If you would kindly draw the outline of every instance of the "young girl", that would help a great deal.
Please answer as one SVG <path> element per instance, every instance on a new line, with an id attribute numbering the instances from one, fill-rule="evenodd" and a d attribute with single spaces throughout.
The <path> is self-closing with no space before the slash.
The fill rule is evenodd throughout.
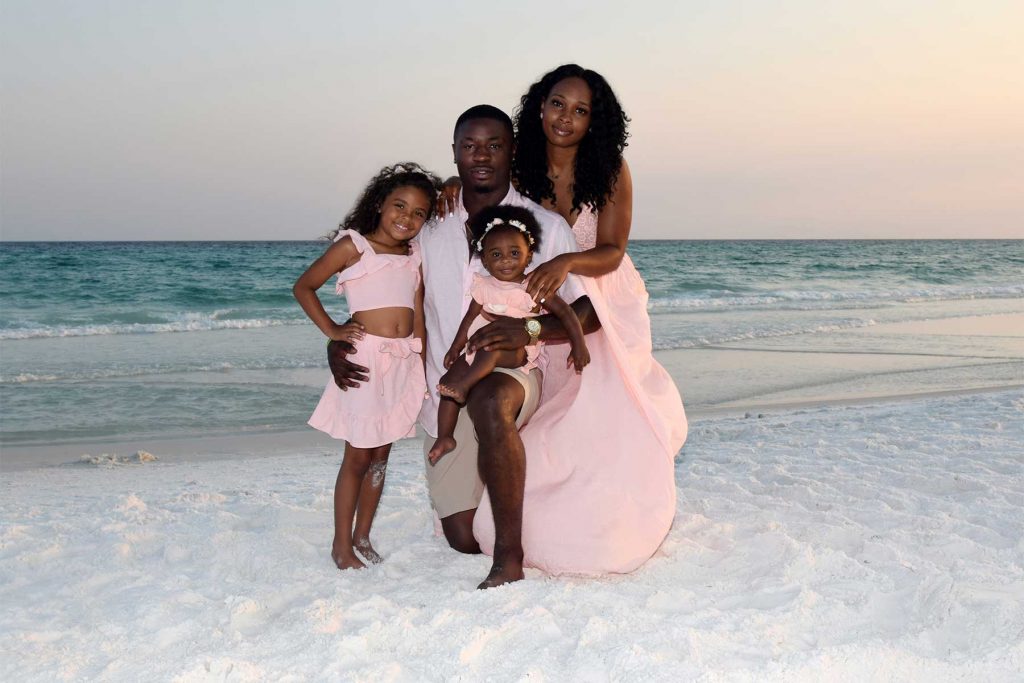
<path id="1" fill-rule="evenodd" d="M 453 435 L 458 417 L 459 409 L 472 387 L 496 368 L 518 368 L 527 373 L 533 368 L 540 349 L 536 344 L 513 351 L 478 351 L 460 356 L 471 334 L 489 322 L 481 312 L 520 318 L 533 317 L 540 312 L 541 306 L 557 316 L 568 332 L 571 348 L 567 361 L 579 372 L 591 361 L 578 318 L 566 302 L 554 293 L 536 304 L 525 290 L 525 271 L 541 238 L 539 225 L 529 209 L 511 206 L 497 206 L 480 211 L 470 222 L 474 248 L 489 276 L 475 274 L 471 289 L 472 300 L 455 337 L 443 360 L 448 372 L 440 379 L 438 390 L 442 398 L 438 411 L 438 438 L 427 455 L 432 465 L 457 446 Z"/>
<path id="2" fill-rule="evenodd" d="M 415 164 L 404 163 L 382 169 L 370 182 L 352 210 L 331 236 L 335 243 L 297 280 L 292 292 L 307 315 L 331 341 L 343 341 L 355 347 L 348 359 L 368 368 L 368 381 L 353 389 L 341 389 L 330 380 L 308 424 L 346 442 L 344 457 L 336 482 L 334 498 L 335 532 L 331 555 L 339 569 L 366 567 L 354 551 L 373 564 L 382 560 L 369 541 L 370 528 L 382 493 L 389 451 L 394 440 L 412 436 L 426 388 L 422 357 L 424 332 L 420 256 L 412 241 L 431 215 L 439 180 Z M 337 272 L 337 294 L 345 293 L 352 319 L 344 324 L 336 323 L 325 310 L 315 292 Z"/>

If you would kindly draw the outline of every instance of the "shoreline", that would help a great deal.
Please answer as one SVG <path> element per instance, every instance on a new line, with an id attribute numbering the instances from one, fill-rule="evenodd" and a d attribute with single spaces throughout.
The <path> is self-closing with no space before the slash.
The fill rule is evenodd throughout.
<path id="1" fill-rule="evenodd" d="M 157 438 L 145 437 L 6 447 L 0 448 L 0 474 L 79 465 L 91 458 L 107 456 L 130 457 L 141 451 L 155 455 L 160 462 L 173 463 L 228 461 L 291 455 L 339 455 L 344 443 L 306 426 L 305 429 L 256 431 L 204 436 Z M 964 389 L 950 389 L 898 394 L 886 394 L 781 403 L 749 403 L 716 407 L 686 409 L 691 428 L 700 422 L 725 418 L 762 418 L 829 408 L 868 407 L 928 400 L 937 398 L 992 394 L 1024 388 L 1024 382 Z M 417 436 L 395 443 L 419 443 L 424 436 L 418 428 Z"/>
<path id="2" fill-rule="evenodd" d="M 810 333 L 655 352 L 655 356 L 673 377 L 681 391 L 691 423 L 713 418 L 841 406 L 860 406 L 944 396 L 993 392 L 1024 387 L 1024 313 L 1002 313 L 918 321 L 887 323 L 826 333 Z M 340 450 L 339 442 L 304 425 L 293 428 L 248 431 L 213 435 L 116 437 L 54 443 L 0 446 L 0 473 L 75 463 L 84 456 L 114 455 L 128 456 L 142 450 L 171 461 L 245 458 L 298 452 L 332 454 Z"/>

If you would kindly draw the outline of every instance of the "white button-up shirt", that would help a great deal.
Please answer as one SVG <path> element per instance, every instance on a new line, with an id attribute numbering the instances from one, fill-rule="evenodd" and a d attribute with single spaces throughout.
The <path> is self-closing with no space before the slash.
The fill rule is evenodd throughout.
<path id="1" fill-rule="evenodd" d="M 486 274 L 479 258 L 471 258 L 465 227 L 468 216 L 460 196 L 454 215 L 441 221 L 436 217 L 424 226 L 417 238 L 421 252 L 424 283 L 424 311 L 427 335 L 426 358 L 426 378 L 429 394 L 425 400 L 419 416 L 419 424 L 434 438 L 437 434 L 437 414 L 440 398 L 436 387 L 445 370 L 443 359 L 471 302 L 470 287 L 474 273 Z M 499 204 L 527 208 L 533 213 L 541 228 L 540 246 L 526 272 L 562 253 L 579 251 L 572 231 L 562 216 L 535 203 L 510 186 L 509 192 Z M 559 290 L 560 297 L 571 303 L 584 294 L 584 289 L 577 276 L 570 274 Z"/>

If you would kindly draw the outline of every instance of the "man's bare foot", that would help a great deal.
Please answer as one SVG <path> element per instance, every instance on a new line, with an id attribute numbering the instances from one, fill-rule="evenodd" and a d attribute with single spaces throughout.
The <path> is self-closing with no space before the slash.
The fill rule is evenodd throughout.
<path id="1" fill-rule="evenodd" d="M 365 559 L 372 564 L 380 564 L 384 559 L 374 550 L 368 537 L 354 539 L 354 547 L 363 557 Z"/>
<path id="2" fill-rule="evenodd" d="M 332 549 L 331 556 L 337 567 L 342 570 L 349 569 L 361 569 L 367 567 L 355 554 L 351 547 L 347 548 L 334 546 Z"/>
<path id="3" fill-rule="evenodd" d="M 452 437 L 448 436 L 442 436 L 437 439 L 432 447 L 428 452 L 428 458 L 432 466 L 435 465 L 442 457 L 456 448 L 457 444 L 456 440 Z"/>
<path id="4" fill-rule="evenodd" d="M 508 567 L 498 564 L 494 564 L 491 569 L 485 580 L 478 585 L 477 589 L 486 589 L 525 579 L 520 562 L 513 565 Z"/>

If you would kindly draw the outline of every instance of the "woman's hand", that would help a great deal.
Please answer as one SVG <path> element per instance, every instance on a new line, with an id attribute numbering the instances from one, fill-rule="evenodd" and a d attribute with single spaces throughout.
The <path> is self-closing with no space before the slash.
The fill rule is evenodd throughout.
<path id="1" fill-rule="evenodd" d="M 329 337 L 332 341 L 342 341 L 353 344 L 363 339 L 365 335 L 365 329 L 363 325 L 354 320 L 350 320 L 345 323 L 340 325 L 334 324 L 331 329 Z"/>
<path id="2" fill-rule="evenodd" d="M 559 288 L 564 282 L 571 268 L 571 263 L 564 253 L 540 265 L 527 276 L 524 282 L 527 286 L 526 290 L 535 301 L 541 303 L 556 294 Z"/>
<path id="3" fill-rule="evenodd" d="M 446 216 L 453 214 L 457 205 L 459 195 L 462 185 L 460 180 L 456 175 L 446 180 L 437 198 L 436 205 L 436 211 L 442 222 Z"/>

